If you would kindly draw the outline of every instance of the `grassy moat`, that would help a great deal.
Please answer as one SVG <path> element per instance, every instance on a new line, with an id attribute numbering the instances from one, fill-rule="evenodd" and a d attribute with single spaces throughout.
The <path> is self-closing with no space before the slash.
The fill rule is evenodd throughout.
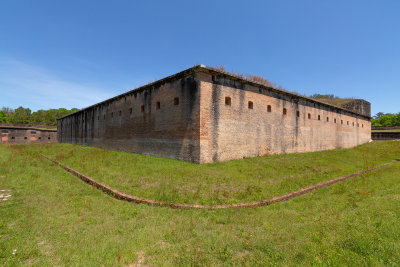
<path id="1" fill-rule="evenodd" d="M 400 163 L 393 160 L 400 157 L 400 142 L 383 140 L 354 148 L 311 153 L 270 156 L 202 165 L 168 159 L 66 144 L 0 145 L 0 190 L 10 190 L 11 197 L 0 203 L 0 266 L 28 265 L 137 266 L 205 266 L 327 265 L 396 265 L 400 260 Z M 262 200 L 287 193 L 320 182 L 390 162 L 388 167 L 318 190 L 292 200 L 264 207 L 221 210 L 181 210 L 140 205 L 116 200 L 84 183 L 56 165 L 40 157 L 40 152 L 122 192 L 140 197 L 169 202 L 208 204 L 237 203 Z"/>

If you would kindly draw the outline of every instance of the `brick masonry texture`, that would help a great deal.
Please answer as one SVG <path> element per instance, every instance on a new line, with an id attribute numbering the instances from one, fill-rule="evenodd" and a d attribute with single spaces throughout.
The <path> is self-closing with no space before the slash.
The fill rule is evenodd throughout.
<path id="1" fill-rule="evenodd" d="M 42 143 L 57 142 L 57 132 L 54 130 L 49 130 L 30 128 L 4 126 L 0 126 L 0 144 L 10 144 L 33 143 Z"/>
<path id="2" fill-rule="evenodd" d="M 362 99 L 355 99 L 351 101 L 343 104 L 341 106 L 346 109 L 352 110 L 364 115 L 370 117 L 371 113 L 371 107 L 370 103 Z"/>
<path id="3" fill-rule="evenodd" d="M 372 140 L 400 140 L 400 132 L 372 132 Z"/>
<path id="4" fill-rule="evenodd" d="M 192 76 L 188 76 L 144 90 L 127 94 L 116 99 L 68 116 L 58 121 L 58 142 L 89 145 L 115 150 L 134 152 L 195 162 L 199 162 L 199 83 Z"/>
<path id="5" fill-rule="evenodd" d="M 58 120 L 58 141 L 63 142 L 95 146 L 105 148 L 172 158 L 199 163 L 206 163 L 273 154 L 308 152 L 339 148 L 347 148 L 368 142 L 371 138 L 370 115 L 328 105 L 302 96 L 273 88 L 201 65 L 189 69 L 174 75 L 92 106 Z"/>

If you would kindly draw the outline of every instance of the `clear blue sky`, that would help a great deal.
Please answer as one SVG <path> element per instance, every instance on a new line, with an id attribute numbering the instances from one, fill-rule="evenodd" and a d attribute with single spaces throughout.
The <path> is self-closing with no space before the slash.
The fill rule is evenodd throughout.
<path id="1" fill-rule="evenodd" d="M 33 110 L 63 107 L 68 108 L 82 108 L 149 82 L 177 72 L 199 63 L 211 66 L 218 64 L 226 66 L 227 70 L 264 76 L 289 90 L 296 91 L 302 94 L 327 93 L 345 97 L 364 98 L 372 103 L 372 112 L 400 112 L 400 0 L 352 1 L 291 0 L 281 1 L 204 1 L 83 1 L 1 0 L 0 5 L 0 105 L 15 108 L 22 105 Z"/>

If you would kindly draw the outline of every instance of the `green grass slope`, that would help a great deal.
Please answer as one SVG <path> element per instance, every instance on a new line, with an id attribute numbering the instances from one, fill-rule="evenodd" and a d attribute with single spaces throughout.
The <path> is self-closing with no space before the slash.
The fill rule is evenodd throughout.
<path id="1" fill-rule="evenodd" d="M 287 193 L 315 183 L 335 178 L 379 165 L 400 157 L 400 142 L 375 142 L 354 148 L 335 150 L 314 153 L 279 155 L 245 159 L 219 163 L 201 165 L 175 160 L 100 149 L 91 147 L 77 146 L 66 144 L 56 144 L 29 146 L 22 146 L 27 151 L 44 154 L 122 192 L 146 198 L 170 202 L 198 204 L 217 204 L 256 201 Z"/>
<path id="2" fill-rule="evenodd" d="M 169 200 L 214 202 L 247 200 L 260 197 L 264 198 L 347 173 L 386 162 L 399 157 L 400 142 L 375 142 L 353 149 L 304 154 L 275 156 L 205 165 L 197 165 L 176 161 L 85 147 L 60 144 L 44 145 L 0 146 L 0 189 L 11 189 L 11 197 L 0 204 L 0 266 L 30 265 L 41 266 L 57 265 L 104 266 L 134 266 L 138 264 L 154 266 L 221 266 L 320 265 L 350 266 L 359 265 L 396 265 L 400 260 L 400 162 L 395 162 L 389 167 L 321 189 L 289 201 L 265 207 L 224 210 L 178 210 L 140 205 L 116 200 L 91 187 L 52 163 L 38 156 L 36 152 L 42 152 L 86 173 L 123 191 L 129 191 L 141 196 L 152 196 Z M 195 197 L 180 188 L 172 196 L 169 189 L 187 184 L 202 184 L 200 193 Z M 130 182 L 143 177 L 153 180 L 168 193 L 162 194 L 162 189 L 153 190 L 151 186 L 129 186 Z M 222 198 L 221 187 L 230 184 L 242 193 Z M 219 183 L 219 194 L 213 191 L 216 187 L 205 183 Z M 162 183 L 160 179 L 167 179 L 168 183 Z M 253 191 L 246 186 L 258 188 Z M 304 177 L 304 170 L 310 175 Z"/>

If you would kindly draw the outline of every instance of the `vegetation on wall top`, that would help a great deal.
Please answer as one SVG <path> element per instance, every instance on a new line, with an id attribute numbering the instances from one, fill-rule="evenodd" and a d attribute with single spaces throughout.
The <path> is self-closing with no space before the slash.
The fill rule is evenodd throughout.
<path id="1" fill-rule="evenodd" d="M 332 94 L 314 94 L 310 96 L 294 91 L 285 89 L 285 88 L 275 83 L 264 77 L 258 75 L 250 74 L 244 74 L 239 72 L 231 71 L 227 71 L 225 66 L 221 65 L 216 65 L 212 67 L 218 70 L 235 75 L 240 77 L 244 79 L 246 79 L 263 84 L 267 86 L 291 92 L 295 94 L 300 95 L 307 97 L 312 98 L 324 103 L 340 107 L 344 104 L 353 100 L 355 99 L 353 98 L 343 98 L 336 96 Z"/>
<path id="2" fill-rule="evenodd" d="M 332 94 L 314 94 L 309 97 L 315 99 L 321 102 L 340 107 L 342 105 L 353 100 L 355 98 L 341 98 Z"/>

